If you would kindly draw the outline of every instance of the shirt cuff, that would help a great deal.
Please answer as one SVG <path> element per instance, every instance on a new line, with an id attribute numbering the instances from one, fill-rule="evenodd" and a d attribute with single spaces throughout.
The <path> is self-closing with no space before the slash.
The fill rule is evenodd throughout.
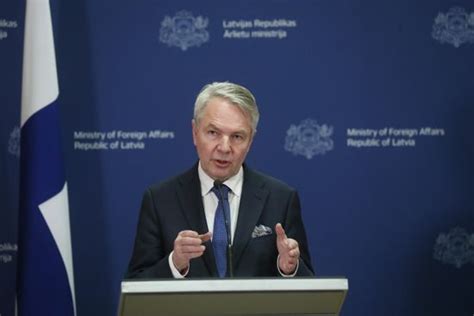
<path id="1" fill-rule="evenodd" d="M 279 264 L 279 259 L 280 255 L 278 255 L 277 260 L 277 267 L 278 271 L 282 277 L 289 277 L 287 278 L 294 277 L 296 275 L 299 267 L 299 259 L 297 262 L 296 268 L 292 274 L 286 274 L 282 272 L 280 268 L 278 262 Z"/>
<path id="2" fill-rule="evenodd" d="M 182 275 L 180 272 L 175 266 L 172 260 L 172 256 L 174 252 L 175 251 L 172 251 L 169 256 L 168 259 L 169 266 L 172 273 L 173 277 L 177 279 L 181 279 L 185 278 L 189 271 L 189 266 Z"/>

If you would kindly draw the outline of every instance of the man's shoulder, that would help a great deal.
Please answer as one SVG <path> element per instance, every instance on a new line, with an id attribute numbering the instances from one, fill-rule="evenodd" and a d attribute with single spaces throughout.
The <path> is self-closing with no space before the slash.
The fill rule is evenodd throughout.
<path id="1" fill-rule="evenodd" d="M 171 190 L 175 190 L 176 187 L 186 184 L 196 179 L 195 177 L 198 177 L 197 170 L 196 166 L 194 166 L 189 169 L 177 175 L 172 176 L 163 180 L 159 182 L 155 183 L 148 187 L 148 190 L 155 193 L 160 192 L 167 192 Z"/>
<path id="2" fill-rule="evenodd" d="M 263 186 L 268 188 L 272 190 L 283 191 L 297 191 L 292 186 L 281 180 L 258 170 L 253 169 L 246 166 L 244 168 L 244 184 L 246 181 L 258 186 Z"/>

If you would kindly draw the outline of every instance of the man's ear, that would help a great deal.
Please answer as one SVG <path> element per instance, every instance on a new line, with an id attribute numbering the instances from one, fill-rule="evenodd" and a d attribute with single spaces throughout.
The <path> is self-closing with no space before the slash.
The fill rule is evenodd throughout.
<path id="1" fill-rule="evenodd" d="M 255 131 L 252 131 L 252 133 L 249 143 L 248 150 L 247 148 L 247 153 L 249 152 L 253 142 L 253 140 L 255 136 Z"/>
<path id="2" fill-rule="evenodd" d="M 196 145 L 196 141 L 197 133 L 198 132 L 197 129 L 196 123 L 194 119 L 192 121 L 192 131 L 193 141 L 194 145 Z"/>

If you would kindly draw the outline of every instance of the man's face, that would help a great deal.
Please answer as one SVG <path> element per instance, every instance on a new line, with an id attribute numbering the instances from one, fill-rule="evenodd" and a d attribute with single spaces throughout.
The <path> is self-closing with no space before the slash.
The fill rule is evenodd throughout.
<path id="1" fill-rule="evenodd" d="M 214 97 L 207 104 L 198 122 L 193 122 L 193 139 L 203 170 L 212 178 L 223 182 L 237 173 L 243 163 L 252 143 L 253 135 L 249 117 L 237 106 L 222 98 Z"/>

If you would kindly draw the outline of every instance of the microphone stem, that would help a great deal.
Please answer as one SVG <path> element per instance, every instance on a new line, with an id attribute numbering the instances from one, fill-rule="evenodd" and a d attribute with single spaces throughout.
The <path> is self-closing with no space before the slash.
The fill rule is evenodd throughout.
<path id="1" fill-rule="evenodd" d="M 232 278 L 234 277 L 233 272 L 232 254 L 232 246 L 229 242 L 228 247 L 228 252 L 227 250 L 228 257 L 228 261 L 229 277 Z"/>

